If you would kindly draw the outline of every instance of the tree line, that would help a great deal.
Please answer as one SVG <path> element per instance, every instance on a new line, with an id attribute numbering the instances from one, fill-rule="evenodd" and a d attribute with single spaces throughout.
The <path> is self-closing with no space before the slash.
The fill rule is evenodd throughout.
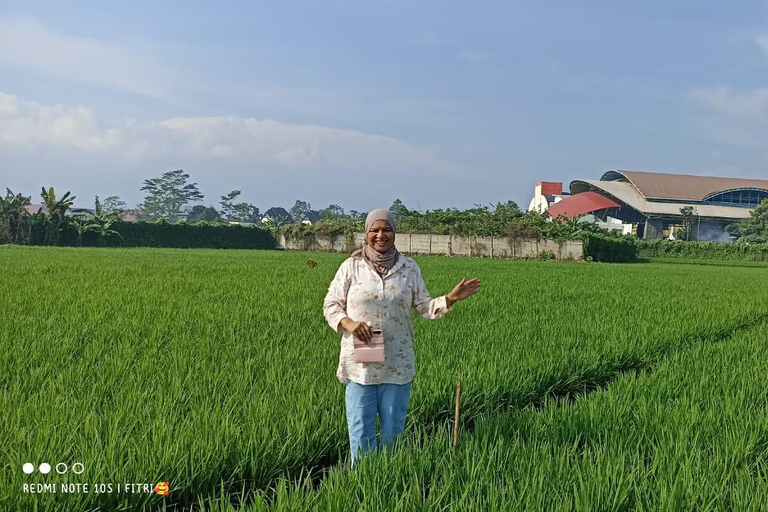
<path id="1" fill-rule="evenodd" d="M 74 229 L 77 234 L 77 245 L 81 245 L 83 234 L 93 231 L 100 241 L 109 236 L 121 236 L 111 227 L 118 219 L 118 211 L 105 209 L 96 195 L 94 214 L 87 218 L 73 217 L 67 214 L 75 198 L 69 191 L 58 197 L 54 188 L 42 188 L 41 197 L 45 212 L 41 208 L 36 212 L 30 213 L 27 208 L 31 203 L 31 197 L 13 193 L 10 189 L 6 189 L 6 197 L 0 197 L 0 242 L 36 245 L 58 245 L 60 236 L 68 228 Z"/>
<path id="2" fill-rule="evenodd" d="M 248 202 L 238 200 L 242 192 L 238 190 L 233 190 L 219 198 L 220 210 L 210 206 L 197 205 L 191 206 L 191 203 L 200 201 L 205 197 L 200 192 L 196 183 L 188 183 L 189 175 L 180 170 L 166 172 L 159 177 L 146 180 L 140 190 L 146 193 L 144 201 L 137 206 L 137 220 L 154 221 L 162 219 L 170 223 L 182 221 L 189 223 L 206 222 L 229 222 L 256 223 L 262 221 L 263 215 L 257 207 Z M 285 210 L 288 215 L 272 214 L 266 224 L 272 227 L 278 227 L 282 225 L 301 221 L 304 216 L 313 211 L 309 202 L 298 199 L 288 211 L 281 207 L 276 207 L 277 211 Z M 318 211 L 320 220 L 348 220 L 355 221 L 364 218 L 365 214 L 352 210 L 346 214 L 339 204 L 333 204 Z"/>
<path id="3" fill-rule="evenodd" d="M 321 225 L 311 229 L 326 235 L 362 230 L 367 212 L 347 211 L 336 203 L 315 212 L 308 202 L 298 199 L 290 209 L 278 208 L 272 211 L 267 222 L 261 222 L 263 217 L 257 207 L 245 201 L 238 201 L 242 191 L 234 190 L 220 197 L 218 210 L 212 206 L 192 205 L 204 198 L 196 183 L 189 182 L 190 176 L 179 168 L 145 181 L 140 190 L 145 192 L 144 199 L 133 212 L 139 221 L 195 224 L 200 222 L 213 223 L 227 222 L 256 223 L 274 232 L 283 231 L 286 235 L 302 236 L 308 228 L 298 225 L 309 213 L 316 213 Z M 612 234 L 594 225 L 580 222 L 576 219 L 559 218 L 552 222 L 547 213 L 523 212 L 514 201 L 489 205 L 480 205 L 464 210 L 453 208 L 426 210 L 409 209 L 399 198 L 389 208 L 395 218 L 398 232 L 561 239 L 576 238 L 586 232 Z M 126 209 L 127 204 L 117 196 L 109 196 L 102 202 L 96 196 L 92 215 L 81 218 L 68 215 L 75 198 L 69 191 L 58 198 L 53 188 L 42 187 L 41 198 L 46 211 L 27 212 L 32 197 L 16 194 L 8 189 L 5 197 L 0 196 L 0 242 L 56 245 L 63 229 L 70 225 L 76 229 L 79 243 L 85 233 L 94 232 L 101 238 L 119 234 L 111 228 Z M 749 217 L 729 227 L 729 231 L 737 233 L 747 241 L 768 241 L 768 199 L 752 210 Z M 689 233 L 696 213 L 681 209 L 683 226 Z"/>

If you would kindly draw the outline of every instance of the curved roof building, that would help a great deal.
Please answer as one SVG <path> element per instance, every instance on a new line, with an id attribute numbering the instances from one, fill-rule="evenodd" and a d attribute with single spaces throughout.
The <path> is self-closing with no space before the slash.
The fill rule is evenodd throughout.
<path id="1" fill-rule="evenodd" d="M 551 206 L 549 212 L 552 218 L 562 215 L 569 217 L 590 213 L 600 216 L 610 216 L 629 223 L 637 224 L 637 235 L 642 238 L 660 238 L 672 227 L 680 224 L 682 217 L 680 209 L 687 206 L 693 207 L 699 224 L 696 239 L 722 239 L 724 228 L 727 224 L 749 217 L 751 209 L 768 197 L 768 180 L 697 176 L 617 170 L 612 170 L 603 174 L 600 180 L 574 180 L 569 184 L 572 196 Z M 703 222 L 706 236 L 700 237 Z"/>

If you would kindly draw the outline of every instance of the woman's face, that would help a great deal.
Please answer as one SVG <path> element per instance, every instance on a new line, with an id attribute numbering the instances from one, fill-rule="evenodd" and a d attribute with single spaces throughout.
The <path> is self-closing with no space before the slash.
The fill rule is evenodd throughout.
<path id="1" fill-rule="evenodd" d="M 379 252 L 385 252 L 394 246 L 395 238 L 395 234 L 387 221 L 383 220 L 376 220 L 367 233 L 367 242 L 370 247 Z"/>

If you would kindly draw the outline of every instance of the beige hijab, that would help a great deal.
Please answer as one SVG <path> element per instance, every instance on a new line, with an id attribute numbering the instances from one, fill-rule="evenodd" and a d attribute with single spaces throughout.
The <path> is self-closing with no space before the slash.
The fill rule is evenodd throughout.
<path id="1" fill-rule="evenodd" d="M 384 220 L 389 224 L 394 234 L 395 230 L 395 222 L 392 213 L 385 209 L 375 209 L 366 216 L 365 227 L 366 245 L 362 248 L 357 250 L 352 253 L 352 257 L 361 257 L 383 278 L 394 265 L 398 259 L 399 253 L 394 246 L 385 252 L 380 252 L 367 244 L 367 235 L 372 225 L 378 220 Z"/>

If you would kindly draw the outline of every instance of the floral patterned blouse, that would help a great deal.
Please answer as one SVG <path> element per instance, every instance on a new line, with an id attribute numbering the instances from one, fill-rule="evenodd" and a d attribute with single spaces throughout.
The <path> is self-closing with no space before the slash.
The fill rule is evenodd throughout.
<path id="1" fill-rule="evenodd" d="M 413 318 L 410 309 L 415 308 L 422 317 L 430 319 L 440 318 L 449 310 L 444 296 L 432 299 L 425 286 L 419 266 L 413 259 L 399 253 L 398 259 L 390 271 L 383 278 L 361 258 L 349 258 L 343 262 L 330 285 L 323 307 L 324 316 L 331 328 L 342 335 L 337 377 L 341 383 L 346 383 L 348 379 L 360 384 L 374 384 L 387 383 L 404 384 L 410 382 L 415 374 L 415 357 L 413 347 Z M 385 363 L 358 363 L 353 360 L 353 336 L 341 328 L 340 323 L 345 316 L 355 321 L 370 322 L 373 327 L 382 327 L 385 349 Z"/>

